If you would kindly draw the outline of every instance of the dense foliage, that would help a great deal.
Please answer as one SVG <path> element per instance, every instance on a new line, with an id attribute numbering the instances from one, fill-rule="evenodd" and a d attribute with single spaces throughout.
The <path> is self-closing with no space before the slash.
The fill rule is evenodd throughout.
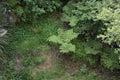
<path id="1" fill-rule="evenodd" d="M 58 6 L 59 8 L 61 4 L 59 0 L 7 0 L 6 3 L 7 1 L 8 9 L 10 9 L 13 13 L 14 11 L 14 17 L 16 18 L 13 18 L 17 20 L 15 21 L 22 21 L 20 20 L 24 21 L 28 21 L 26 22 L 30 21 L 30 22 L 37 18 L 39 18 L 37 17 L 43 14 L 46 14 L 52 12 L 58 8 Z"/>
<path id="2" fill-rule="evenodd" d="M 49 41 L 60 44 L 60 52 L 66 53 L 69 52 L 74 52 L 73 57 L 75 58 L 76 56 L 76 59 L 81 57 L 82 58 L 85 60 L 89 61 L 90 64 L 94 64 L 98 61 L 103 65 L 108 68 L 113 69 L 118 69 L 119 67 L 119 52 L 120 38 L 119 33 L 120 35 L 119 24 L 119 16 L 120 10 L 119 12 L 120 5 L 117 3 L 120 3 L 120 1 L 119 0 L 113 1 L 115 0 L 108 0 L 104 1 L 100 0 L 87 0 L 83 1 L 69 0 L 67 4 L 63 7 L 63 16 L 62 21 L 67 24 L 71 30 L 66 31 L 60 30 L 58 30 L 58 35 L 54 35 L 49 38 Z M 63 3 L 58 0 L 45 0 L 47 1 L 39 0 L 22 0 L 24 1 L 16 0 L 7 0 L 8 9 L 12 10 L 12 11 L 16 20 L 21 21 L 33 21 L 33 20 L 38 18 L 38 16 L 52 12 L 62 5 L 60 4 Z M 106 53 L 106 49 L 108 48 L 111 49 L 113 53 L 110 54 L 108 50 Z M 116 56 L 114 60 L 111 60 L 113 57 L 113 55 Z M 78 38 L 77 35 L 77 34 L 79 34 Z M 76 44 L 73 45 L 73 42 L 74 43 Z M 92 58 L 95 57 L 95 59 Z M 110 60 L 106 60 L 109 59 L 111 59 Z M 72 39 L 72 43 L 71 42 Z"/>
<path id="3" fill-rule="evenodd" d="M 75 29 L 73 30 L 78 33 L 80 33 L 79 34 L 78 38 L 74 41 L 72 41 L 76 43 L 75 47 L 76 46 L 77 47 L 73 55 L 74 58 L 82 58 L 85 60 L 89 61 L 90 64 L 94 64 L 99 61 L 100 63 L 98 64 L 101 64 L 106 67 L 110 69 L 120 69 L 119 60 L 120 38 L 120 32 L 119 28 L 120 24 L 119 18 L 120 12 L 120 4 L 119 6 L 120 1 L 119 0 L 113 1 L 115 0 L 108 0 L 104 1 L 96 0 L 87 0 L 80 2 L 76 2 L 72 0 L 71 0 L 64 6 L 63 11 L 64 11 L 62 21 L 68 24 L 69 28 Z M 100 41 L 101 39 L 102 41 L 102 42 Z"/>
<path id="4" fill-rule="evenodd" d="M 120 15 L 120 8 L 119 10 L 120 6 L 120 1 L 119 0 L 113 1 L 115 0 L 110 0 L 107 2 L 108 1 L 104 1 L 102 5 L 106 7 L 103 7 L 101 11 L 102 12 L 99 12 L 98 16 L 97 14 L 97 19 L 100 20 L 102 20 L 107 27 L 105 32 L 103 33 L 105 34 L 102 34 L 98 35 L 98 38 L 102 38 L 102 41 L 109 44 L 110 45 L 112 45 L 112 43 L 116 43 L 116 46 L 118 46 L 113 48 L 117 48 L 119 51 L 120 47 L 120 20 L 119 22 L 120 18 L 119 19 Z"/>
<path id="5" fill-rule="evenodd" d="M 47 48 L 46 45 L 52 46 L 53 51 L 52 52 L 56 54 L 61 54 L 59 58 L 66 56 L 75 61 L 81 60 L 84 64 L 80 70 L 80 74 L 83 73 L 89 78 L 85 79 L 92 80 L 96 80 L 95 76 L 86 73 L 88 69 L 87 68 L 89 65 L 93 67 L 99 67 L 111 70 L 120 70 L 120 0 L 2 0 L 0 3 L 0 59 L 0 80 L 2 76 L 2 78 L 6 80 L 10 79 L 11 80 L 44 80 L 48 80 L 52 79 L 50 72 L 44 73 L 38 72 L 37 76 L 32 75 L 31 71 L 36 65 L 44 63 L 44 58 L 42 58 L 47 56 L 43 55 L 47 50 L 41 50 Z M 65 72 L 59 70 L 52 73 L 52 77 L 59 76 Z M 7 39 L 8 44 L 6 47 L 6 40 Z M 79 75 L 75 79 L 79 80 Z M 5 38 L 7 33 L 8 31 L 7 38 Z M 48 50 L 49 53 L 52 51 Z M 5 52 L 2 51 L 5 50 Z M 59 53 L 58 51 L 59 48 Z"/>

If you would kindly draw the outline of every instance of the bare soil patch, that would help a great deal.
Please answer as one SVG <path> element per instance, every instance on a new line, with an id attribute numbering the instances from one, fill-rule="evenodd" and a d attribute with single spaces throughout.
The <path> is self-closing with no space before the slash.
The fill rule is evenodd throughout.
<path id="1" fill-rule="evenodd" d="M 46 46 L 42 46 L 44 47 L 40 47 L 43 49 L 41 55 L 42 53 L 41 57 L 42 55 L 44 59 L 44 63 L 37 65 L 32 71 L 33 74 L 37 74 L 36 73 L 41 71 L 46 72 L 50 71 L 54 69 L 56 60 L 52 53 L 51 49 L 49 48 L 51 47 Z M 48 49 L 45 49 L 46 48 Z"/>

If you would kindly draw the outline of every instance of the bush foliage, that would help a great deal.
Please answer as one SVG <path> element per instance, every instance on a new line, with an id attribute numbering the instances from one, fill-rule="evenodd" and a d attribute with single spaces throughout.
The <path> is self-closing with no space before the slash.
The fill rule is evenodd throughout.
<path id="1" fill-rule="evenodd" d="M 40 18 L 41 16 L 52 13 L 57 10 L 61 11 L 62 14 L 61 23 L 67 24 L 66 25 L 57 30 L 57 28 L 53 29 L 54 31 L 49 30 L 49 28 L 53 28 L 50 25 L 48 29 L 40 28 L 40 32 L 44 31 L 50 33 L 56 32 L 58 33 L 53 35 L 49 34 L 49 39 L 47 35 L 48 40 L 45 37 L 46 42 L 48 41 L 47 40 L 56 44 L 58 44 L 61 53 L 73 53 L 72 56 L 73 59 L 82 59 L 86 61 L 90 64 L 95 66 L 98 63 L 109 69 L 113 70 L 116 69 L 120 69 L 120 20 L 120 0 L 64 0 L 66 1 L 60 0 L 5 0 L 5 5 L 7 6 L 6 11 L 11 21 L 11 18 L 15 19 L 12 21 L 17 22 L 24 22 L 31 23 L 35 20 L 41 20 L 45 18 Z M 60 6 L 63 2 L 64 6 Z M 4 16 L 0 15 L 0 19 Z M 1 36 L 0 40 L 2 40 Z M 44 35 L 46 34 L 41 34 Z"/>
<path id="2" fill-rule="evenodd" d="M 37 18 L 39 18 L 37 17 L 43 14 L 46 14 L 52 12 L 58 8 L 59 6 L 60 8 L 61 2 L 58 0 L 21 0 L 23 1 L 19 0 L 8 0 L 6 1 L 9 9 L 13 11 L 11 12 L 14 12 L 15 16 L 16 16 L 18 21 L 32 21 Z"/>
<path id="3" fill-rule="evenodd" d="M 74 0 L 70 0 L 63 8 L 63 16 L 62 21 L 67 24 L 68 24 L 69 28 L 74 30 L 75 32 L 79 33 L 79 36 L 74 40 L 76 41 L 71 41 L 75 43 L 75 51 L 73 55 L 73 57 L 74 59 L 81 58 L 87 61 L 91 64 L 95 64 L 94 65 L 99 61 L 99 65 L 100 64 L 109 69 L 120 69 L 119 61 L 120 43 L 120 29 L 119 31 L 120 22 L 119 18 L 120 14 L 120 1 L 118 0 L 86 0 L 75 2 Z M 70 35 L 74 33 L 69 33 Z M 58 40 L 62 41 L 61 39 Z M 52 38 L 52 39 L 56 40 L 53 38 Z M 65 48 L 64 48 L 64 49 L 68 50 Z M 65 35 L 64 33 L 63 35 Z"/>

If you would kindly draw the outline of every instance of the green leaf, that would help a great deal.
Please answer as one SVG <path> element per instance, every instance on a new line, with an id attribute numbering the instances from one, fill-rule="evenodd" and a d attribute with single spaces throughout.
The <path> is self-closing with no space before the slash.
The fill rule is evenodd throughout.
<path id="1" fill-rule="evenodd" d="M 60 48 L 60 52 L 65 53 L 71 52 L 75 52 L 75 45 L 74 45 L 70 43 L 69 44 L 65 43 L 61 45 Z"/>
<path id="2" fill-rule="evenodd" d="M 76 16 L 72 16 L 70 19 L 70 21 L 69 25 L 73 27 L 77 25 L 78 21 L 78 18 Z"/>
<path id="3" fill-rule="evenodd" d="M 55 43 L 59 43 L 59 44 L 63 43 L 59 36 L 54 35 L 52 36 L 51 36 L 47 39 L 50 41 Z"/>
<path id="4" fill-rule="evenodd" d="M 78 36 L 78 34 L 73 32 L 73 29 L 65 31 L 61 34 L 60 33 L 60 37 L 64 43 L 69 43 L 70 41 Z"/>

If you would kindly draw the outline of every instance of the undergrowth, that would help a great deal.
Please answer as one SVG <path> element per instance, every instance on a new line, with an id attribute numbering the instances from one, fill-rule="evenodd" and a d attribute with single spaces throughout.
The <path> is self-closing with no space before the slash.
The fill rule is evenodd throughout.
<path id="1" fill-rule="evenodd" d="M 2 61 L 1 69 L 0 73 L 1 77 L 5 80 L 33 80 L 33 76 L 31 74 L 30 69 L 37 65 L 38 64 L 40 64 L 44 62 L 44 58 L 41 55 L 41 53 L 46 53 L 44 52 L 49 50 L 42 51 L 42 46 L 47 45 L 48 45 L 48 43 L 47 38 L 51 35 L 55 34 L 56 33 L 56 29 L 59 29 L 57 28 L 61 26 L 57 25 L 59 24 L 58 19 L 59 17 L 48 16 L 44 16 L 39 19 L 39 20 L 34 22 L 31 24 L 28 23 L 24 24 L 17 25 L 13 27 L 8 28 L 8 41 L 9 45 L 6 46 L 6 53 L 5 51 L 4 57 Z"/>
<path id="2" fill-rule="evenodd" d="M 49 44 L 48 40 L 47 42 L 49 36 L 55 35 L 57 32 L 58 28 L 62 28 L 60 19 L 59 14 L 57 15 L 52 14 L 54 15 L 49 15 L 41 17 L 40 17 L 38 21 L 35 21 L 31 24 L 27 23 L 23 23 L 19 25 L 17 25 L 13 27 L 9 27 L 8 32 L 8 41 L 9 45 L 6 46 L 6 51 L 3 56 L 2 58 L 2 62 L 0 64 L 0 79 L 7 80 L 60 80 L 58 79 L 67 80 L 88 80 L 99 80 L 99 77 L 91 73 L 92 72 L 86 73 L 78 73 L 73 76 L 72 77 L 71 79 L 67 77 L 66 76 L 64 69 L 62 69 L 58 67 L 49 72 L 47 72 L 39 71 L 36 75 L 32 75 L 31 69 L 32 69 L 38 65 L 41 64 L 43 64 L 45 61 L 44 57 L 41 55 L 50 51 L 49 49 L 43 49 L 45 45 L 48 46 Z M 62 65 L 61 63 L 60 65 Z"/>

